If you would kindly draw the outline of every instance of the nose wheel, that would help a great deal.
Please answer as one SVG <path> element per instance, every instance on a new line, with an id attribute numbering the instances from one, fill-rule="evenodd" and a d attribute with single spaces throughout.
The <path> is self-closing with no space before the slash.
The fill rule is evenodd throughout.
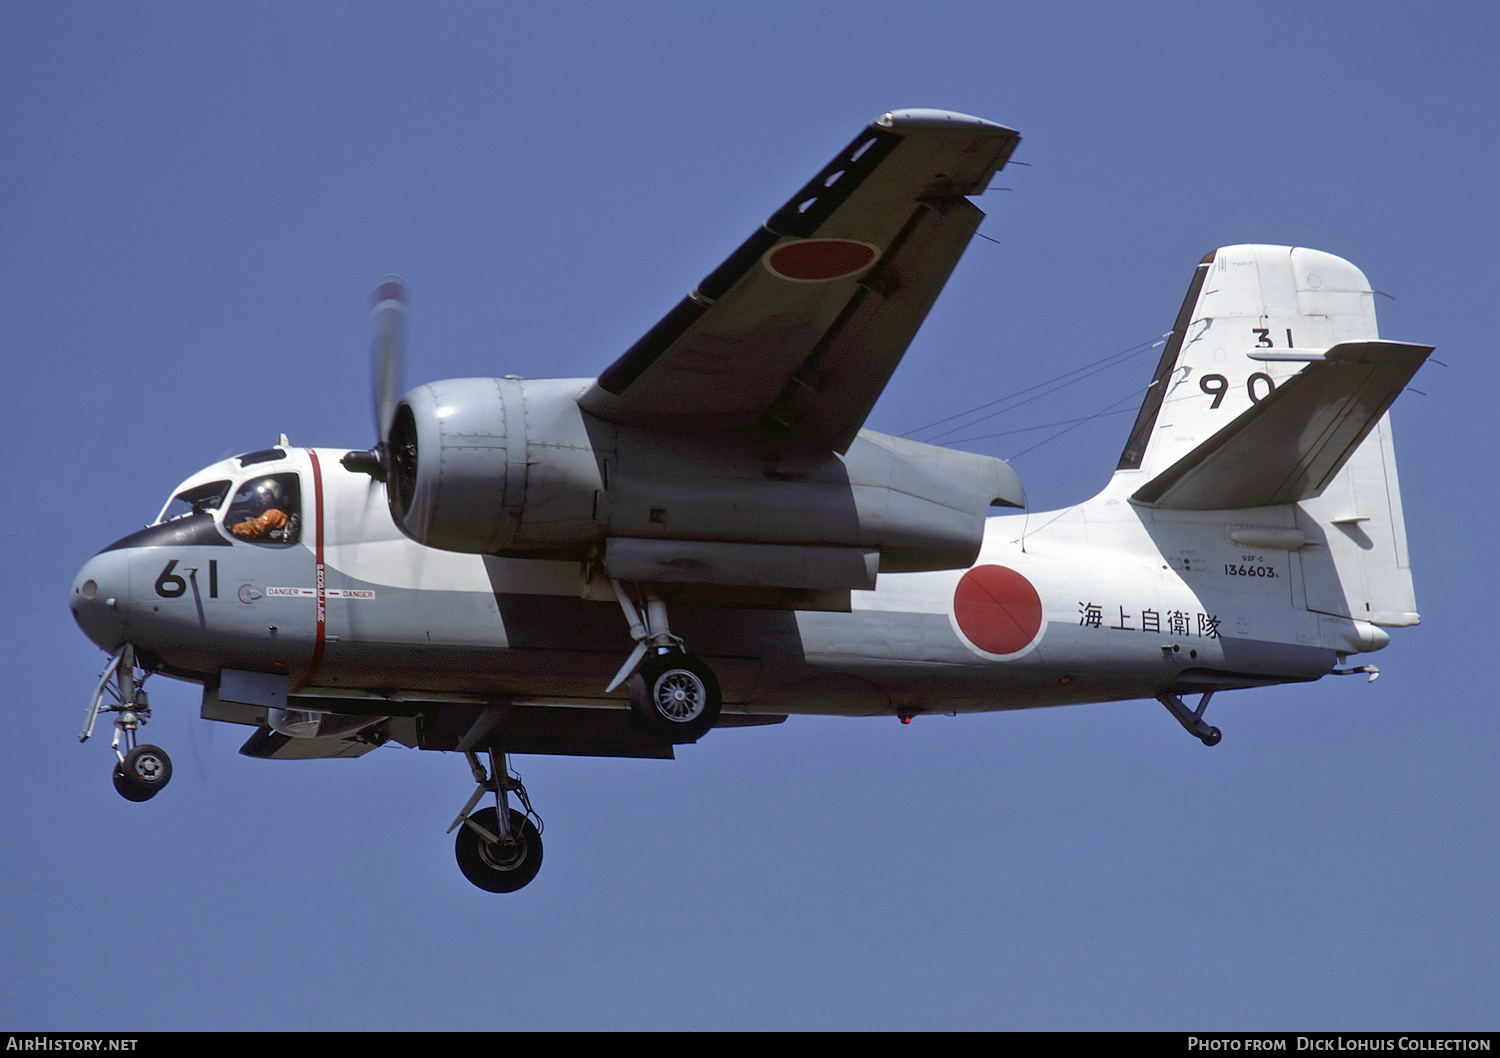
<path id="1" fill-rule="evenodd" d="M 167 785 L 172 775 L 172 765 L 169 755 L 158 746 L 136 744 L 137 729 L 148 722 L 150 715 L 149 699 L 143 685 L 150 672 L 138 668 L 134 647 L 127 642 L 112 656 L 92 696 L 80 741 L 88 741 L 100 713 L 115 713 L 115 733 L 112 745 L 117 759 L 112 778 L 117 792 L 128 801 L 141 802 L 151 799 Z"/>
<path id="2" fill-rule="evenodd" d="M 133 802 L 143 802 L 155 796 L 169 782 L 172 772 L 172 765 L 169 756 L 157 746 L 147 744 L 138 746 L 126 753 L 114 769 L 113 778 L 115 788 L 122 797 Z"/>

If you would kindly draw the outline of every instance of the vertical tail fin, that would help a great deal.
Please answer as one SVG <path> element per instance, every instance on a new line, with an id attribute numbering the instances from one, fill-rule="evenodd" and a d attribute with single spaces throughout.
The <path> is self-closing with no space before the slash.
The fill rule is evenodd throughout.
<path id="1" fill-rule="evenodd" d="M 1432 349 L 1379 340 L 1369 283 L 1356 267 L 1333 255 L 1301 248 L 1244 245 L 1219 249 L 1200 263 L 1118 467 L 1117 477 L 1129 477 L 1134 503 L 1162 509 L 1222 510 L 1294 505 L 1295 533 L 1286 538 L 1300 556 L 1305 608 L 1380 624 L 1415 624 L 1416 616 L 1387 410 Z"/>
<path id="2" fill-rule="evenodd" d="M 1378 340 L 1372 292 L 1364 275 L 1347 261 L 1323 252 L 1301 248 L 1243 245 L 1222 248 L 1201 261 L 1118 467 L 1141 470 L 1150 475 L 1160 473 L 1301 371 L 1309 354 L 1320 354 L 1341 343 Z"/>

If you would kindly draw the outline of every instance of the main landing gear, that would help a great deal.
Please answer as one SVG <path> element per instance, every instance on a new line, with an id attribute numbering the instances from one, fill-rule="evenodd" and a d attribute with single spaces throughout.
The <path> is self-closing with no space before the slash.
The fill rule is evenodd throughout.
<path id="1" fill-rule="evenodd" d="M 500 893 L 518 891 L 536 877 L 542 862 L 541 821 L 532 808 L 520 778 L 510 774 L 505 754 L 492 749 L 489 753 L 490 767 L 488 772 L 473 751 L 465 751 L 478 788 L 448 830 L 456 829 L 455 854 L 460 870 L 473 885 L 490 892 Z M 474 812 L 474 808 L 488 793 L 494 796 L 496 805 Z M 510 807 L 508 796 L 514 794 L 525 812 Z"/>
<path id="2" fill-rule="evenodd" d="M 665 603 L 653 592 L 647 590 L 644 613 L 618 580 L 611 582 L 630 627 L 630 634 L 637 644 L 606 690 L 613 691 L 628 679 L 630 707 L 640 722 L 656 736 L 671 744 L 694 743 L 714 726 L 721 712 L 722 699 L 719 684 L 708 664 L 683 650 L 682 640 L 669 631 Z"/>
<path id="3" fill-rule="evenodd" d="M 150 673 L 138 666 L 133 644 L 125 643 L 111 658 L 92 696 L 80 741 L 88 741 L 101 712 L 116 713 L 115 732 L 112 744 L 117 760 L 113 773 L 113 784 L 121 796 L 133 802 L 143 802 L 152 798 L 166 786 L 172 776 L 172 763 L 166 752 L 157 746 L 147 744 L 137 745 L 136 731 L 150 719 L 150 705 L 143 683 Z"/>
<path id="4" fill-rule="evenodd" d="M 695 742 L 712 728 L 720 716 L 722 700 L 718 681 L 706 662 L 684 651 L 682 640 L 669 630 L 664 600 L 646 588 L 643 608 L 618 580 L 611 581 L 636 645 L 606 690 L 612 692 L 628 681 L 630 707 L 638 722 L 665 743 L 680 744 Z M 475 749 L 488 743 L 493 728 L 482 716 L 458 747 L 466 755 L 477 787 L 448 830 L 455 831 L 455 857 L 464 876 L 477 887 L 495 893 L 516 892 L 537 877 L 543 859 L 542 825 L 518 776 L 510 774 L 506 754 L 492 745 L 488 749 L 489 767 L 482 763 Z M 488 795 L 495 804 L 475 810 Z M 509 799 L 513 793 L 521 807 L 513 809 Z"/>
<path id="5" fill-rule="evenodd" d="M 1195 736 L 1206 746 L 1213 746 L 1218 744 L 1223 734 L 1219 729 L 1206 723 L 1202 718 L 1214 690 L 1208 690 L 1203 693 L 1196 710 L 1190 710 L 1178 695 L 1170 692 L 1164 692 L 1156 697 L 1189 733 Z"/>

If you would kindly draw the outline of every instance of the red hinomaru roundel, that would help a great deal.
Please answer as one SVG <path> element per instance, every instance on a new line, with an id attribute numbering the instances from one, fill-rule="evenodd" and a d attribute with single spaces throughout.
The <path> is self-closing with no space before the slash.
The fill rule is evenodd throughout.
<path id="1" fill-rule="evenodd" d="M 1018 572 L 999 565 L 981 565 L 964 573 L 955 590 L 953 604 L 954 617 L 961 633 L 972 645 L 985 653 L 999 655 L 1015 654 L 1033 642 L 1042 626 L 1042 603 L 1034 586 Z"/>
<path id="2" fill-rule="evenodd" d="M 824 282 L 856 276 L 869 267 L 879 256 L 879 249 L 869 243 L 838 239 L 813 239 L 782 244 L 767 253 L 763 260 L 767 269 L 781 278 L 799 282 Z"/>

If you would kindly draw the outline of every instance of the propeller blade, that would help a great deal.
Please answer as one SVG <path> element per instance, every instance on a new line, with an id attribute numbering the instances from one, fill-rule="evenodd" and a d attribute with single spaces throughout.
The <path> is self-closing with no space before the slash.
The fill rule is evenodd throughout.
<path id="1" fill-rule="evenodd" d="M 373 296 L 372 317 L 375 333 L 371 349 L 371 363 L 375 419 L 380 441 L 387 440 L 396 405 L 401 395 L 407 304 L 407 290 L 403 279 L 389 274 L 380 281 Z"/>

